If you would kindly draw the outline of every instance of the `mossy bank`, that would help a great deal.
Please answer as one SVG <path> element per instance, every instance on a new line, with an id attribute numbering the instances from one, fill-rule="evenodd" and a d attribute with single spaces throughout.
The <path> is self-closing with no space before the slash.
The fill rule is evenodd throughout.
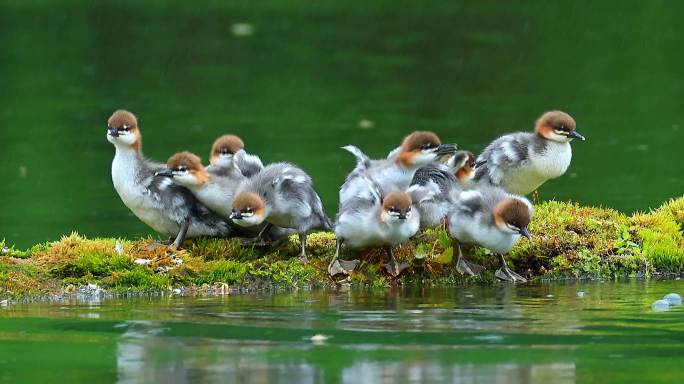
<path id="1" fill-rule="evenodd" d="M 198 239 L 186 241 L 183 250 L 177 251 L 156 244 L 154 239 L 88 239 L 74 233 L 58 241 L 36 245 L 26 250 L 19 250 L 0 244 L 0 296 L 11 297 L 71 292 L 86 284 L 94 284 L 112 292 L 159 292 L 181 288 L 185 291 L 202 290 L 224 293 L 235 287 L 317 287 L 337 284 L 326 273 L 327 265 L 334 252 L 335 239 L 333 234 L 321 232 L 308 235 L 308 246 L 310 264 L 302 265 L 298 258 L 298 240 L 294 236 L 273 247 L 264 248 L 244 246 L 236 239 Z M 530 241 L 522 239 L 508 256 L 516 271 L 533 279 L 650 277 L 660 275 L 681 275 L 684 271 L 684 196 L 667 202 L 657 209 L 629 216 L 608 208 L 583 207 L 573 203 L 551 201 L 538 204 L 530 228 L 534 238 Z M 453 251 L 443 228 L 428 229 L 397 249 L 397 258 L 412 266 L 397 282 L 383 274 L 381 266 L 387 255 L 376 249 L 356 251 L 344 250 L 343 258 L 359 258 L 363 262 L 347 282 L 354 285 L 386 286 L 397 283 L 412 284 L 456 284 L 464 282 L 492 282 L 497 259 L 479 247 L 463 248 L 469 260 L 482 264 L 488 269 L 478 277 L 463 277 L 453 269 Z"/>

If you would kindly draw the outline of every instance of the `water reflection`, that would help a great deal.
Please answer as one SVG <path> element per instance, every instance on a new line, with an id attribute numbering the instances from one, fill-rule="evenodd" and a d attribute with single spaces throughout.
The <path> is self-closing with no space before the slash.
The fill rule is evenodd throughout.
<path id="1" fill-rule="evenodd" d="M 74 378 L 73 382 L 109 381 L 113 374 L 122 383 L 153 382 L 183 383 L 187 382 L 368 383 L 453 382 L 541 383 L 592 382 L 614 383 L 662 381 L 680 382 L 684 372 L 672 369 L 684 363 L 682 352 L 684 336 L 683 308 L 675 307 L 666 312 L 653 312 L 649 304 L 671 292 L 684 292 L 684 281 L 653 282 L 631 281 L 623 283 L 604 283 L 474 286 L 438 288 L 353 289 L 345 292 L 327 291 L 266 292 L 215 297 L 154 297 L 120 300 L 104 299 L 97 302 L 79 300 L 79 295 L 70 301 L 8 306 L 0 309 L 0 382 L 26 383 L 50 381 L 55 368 Z M 325 335 L 322 343 L 311 342 L 314 335 Z M 44 363 L 36 369 L 36 360 Z"/>
<path id="2" fill-rule="evenodd" d="M 434 361 L 433 356 L 422 348 L 407 348 L 408 356 L 399 361 L 365 355 L 356 360 L 342 359 L 334 361 L 337 357 L 333 355 L 323 356 L 330 364 L 320 365 L 297 356 L 305 356 L 303 349 L 308 349 L 310 353 L 316 353 L 315 347 L 302 347 L 265 343 L 204 343 L 200 341 L 148 339 L 144 336 L 125 334 L 117 344 L 118 383 L 160 382 L 169 383 L 322 383 L 329 382 L 352 383 L 444 383 L 448 382 L 469 383 L 575 383 L 575 364 L 571 362 L 545 362 L 537 364 L 499 363 L 458 363 Z M 377 350 L 382 354 L 382 348 L 367 348 L 365 352 Z"/>

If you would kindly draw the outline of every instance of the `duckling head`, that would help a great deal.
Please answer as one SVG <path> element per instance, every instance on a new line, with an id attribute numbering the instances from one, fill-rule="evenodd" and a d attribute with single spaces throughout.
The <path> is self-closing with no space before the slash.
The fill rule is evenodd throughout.
<path id="1" fill-rule="evenodd" d="M 503 200 L 496 205 L 494 209 L 494 217 L 496 226 L 502 231 L 511 234 L 518 234 L 531 239 L 531 235 L 528 229 L 532 214 L 532 207 L 529 201 L 522 198 L 510 197 Z"/>
<path id="2" fill-rule="evenodd" d="M 428 164 L 438 160 L 439 158 L 453 154 L 456 150 L 456 146 L 452 144 L 442 144 L 439 138 L 435 133 L 428 131 L 416 131 L 405 137 L 400 148 L 399 154 L 396 159 L 402 165 L 408 167 L 413 167 Z"/>
<path id="3" fill-rule="evenodd" d="M 408 193 L 395 191 L 388 194 L 382 201 L 381 218 L 382 221 L 389 224 L 404 222 L 412 216 L 412 199 Z"/>
<path id="4" fill-rule="evenodd" d="M 220 137 L 213 143 L 211 151 L 210 163 L 216 166 L 225 167 L 233 165 L 233 158 L 235 153 L 244 149 L 244 143 L 241 138 L 235 135 L 224 135 Z"/>
<path id="5" fill-rule="evenodd" d="M 232 206 L 232 213 L 230 217 L 236 224 L 245 227 L 255 226 L 261 224 L 265 218 L 265 205 L 263 199 L 255 193 L 251 192 L 242 192 L 235 197 Z"/>
<path id="6" fill-rule="evenodd" d="M 454 174 L 458 181 L 462 184 L 466 183 L 474 177 L 476 165 L 476 157 L 472 152 L 463 150 L 456 151 L 447 161 L 446 165 L 453 170 Z"/>
<path id="7" fill-rule="evenodd" d="M 121 109 L 115 111 L 108 120 L 107 140 L 115 145 L 119 145 L 132 148 L 139 151 L 141 147 L 141 136 L 137 119 L 132 113 L 126 110 Z"/>
<path id="8" fill-rule="evenodd" d="M 157 172 L 156 175 L 163 176 L 172 177 L 175 183 L 188 187 L 196 187 L 201 186 L 208 182 L 209 176 L 201 162 L 201 159 L 193 153 L 185 151 L 174 154 L 167 160 L 167 168 L 165 171 Z"/>
<path id="9" fill-rule="evenodd" d="M 585 137 L 576 131 L 576 122 L 570 115 L 562 111 L 547 111 L 536 122 L 535 127 L 535 131 L 541 136 L 549 140 L 560 142 L 569 142 L 576 138 L 576 139 L 585 140 Z"/>

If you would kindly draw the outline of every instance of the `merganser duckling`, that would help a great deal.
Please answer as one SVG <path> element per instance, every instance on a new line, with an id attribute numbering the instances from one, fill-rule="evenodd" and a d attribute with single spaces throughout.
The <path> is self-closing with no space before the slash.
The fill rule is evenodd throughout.
<path id="1" fill-rule="evenodd" d="M 246 177 L 251 177 L 260 171 L 264 168 L 262 161 L 258 156 L 249 154 L 244 149 L 244 143 L 240 137 L 233 135 L 223 135 L 213 143 L 211 151 L 210 164 L 206 169 L 211 173 L 215 173 L 222 176 L 229 174 L 232 170 L 236 170 Z"/>
<path id="2" fill-rule="evenodd" d="M 320 198 L 313 188 L 312 180 L 303 170 L 289 163 L 275 163 L 267 166 L 257 174 L 250 178 L 240 187 L 232 205 L 232 213 L 230 217 L 236 224 L 246 227 L 259 225 L 265 221 L 272 225 L 284 228 L 291 228 L 298 231 L 301 248 L 300 259 L 305 263 L 309 262 L 306 255 L 306 235 L 309 230 L 315 229 L 332 230 L 330 219 L 325 214 Z"/>
<path id="3" fill-rule="evenodd" d="M 354 169 L 347 177 L 340 190 L 340 202 L 343 203 L 361 193 L 368 190 L 366 183 L 361 175 L 366 175 L 376 182 L 386 191 L 394 190 L 405 191 L 408 187 L 415 171 L 420 167 L 434 162 L 444 156 L 452 154 L 456 151 L 456 146 L 451 144 L 442 144 L 438 136 L 432 132 L 426 131 L 417 131 L 405 137 L 400 148 L 391 159 L 370 160 L 359 148 L 352 145 L 348 145 L 342 148 L 352 153 L 357 159 L 357 163 Z"/>
<path id="4" fill-rule="evenodd" d="M 419 168 L 415 173 L 407 192 L 411 196 L 415 206 L 420 214 L 420 228 L 428 228 L 443 224 L 454 200 L 452 196 L 459 193 L 468 186 L 475 170 L 475 157 L 471 152 L 460 150 L 453 155 L 443 164 L 432 164 Z"/>
<path id="5" fill-rule="evenodd" d="M 158 175 L 171 177 L 175 183 L 187 188 L 204 204 L 215 213 L 225 218 L 229 218 L 232 213 L 232 205 L 236 191 L 247 178 L 237 171 L 233 175 L 233 172 L 227 177 L 208 172 L 206 168 L 202 165 L 200 158 L 194 154 L 186 151 L 174 154 L 167 160 L 167 169 L 156 174 Z"/>
<path id="6" fill-rule="evenodd" d="M 471 264 L 464 260 L 459 242 L 476 244 L 484 247 L 497 254 L 501 264 L 495 275 L 500 279 L 515 282 L 527 282 L 525 278 L 509 269 L 504 258 L 504 254 L 508 253 L 519 239 L 521 235 L 531 239 L 531 235 L 528 228 L 533 212 L 532 204 L 523 197 L 510 194 L 498 187 L 485 186 L 475 190 L 466 190 L 457 195 L 453 207 L 448 216 L 448 228 L 450 236 L 457 241 L 458 256 L 457 261 L 457 267 L 472 275 Z"/>
<path id="7" fill-rule="evenodd" d="M 546 181 L 563 175 L 570 165 L 572 154 L 570 143 L 573 139 L 585 140 L 585 137 L 577 132 L 575 120 L 567 113 L 560 111 L 551 111 L 543 114 L 537 121 L 535 127 L 535 133 L 515 133 L 502 136 L 495 140 L 487 146 L 477 159 L 477 163 L 486 161 L 485 165 L 478 167 L 474 180 L 477 184 L 487 184 L 500 186 L 510 193 L 521 195 L 526 195 L 534 191 Z"/>
<path id="8" fill-rule="evenodd" d="M 157 232 L 174 237 L 173 246 L 179 248 L 186 237 L 209 236 L 229 237 L 233 234 L 230 222 L 216 215 L 198 201 L 188 189 L 174 184 L 169 178 L 154 176 L 157 172 L 162 171 L 167 167 L 163 164 L 154 163 L 144 158 L 141 149 L 141 135 L 137 119 L 132 113 L 124 110 L 116 110 L 108 121 L 107 139 L 115 146 L 115 154 L 112 164 L 112 179 L 114 187 L 124 203 L 138 218 Z"/>
<path id="9" fill-rule="evenodd" d="M 355 197 L 342 204 L 335 225 L 335 232 L 337 241 L 335 254 L 328 267 L 328 272 L 331 277 L 340 274 L 350 274 L 358 263 L 358 260 L 347 261 L 339 259 L 340 250 L 343 243 L 352 248 L 359 248 L 373 246 L 384 246 L 390 256 L 390 262 L 384 266 L 388 273 L 396 278 L 408 265 L 404 263 L 399 264 L 393 255 L 393 247 L 414 235 L 419 229 L 419 215 L 412 210 L 412 199 L 406 192 L 393 191 L 383 198 L 380 187 L 374 182 L 366 178 L 366 185 L 371 187 L 367 194 Z"/>

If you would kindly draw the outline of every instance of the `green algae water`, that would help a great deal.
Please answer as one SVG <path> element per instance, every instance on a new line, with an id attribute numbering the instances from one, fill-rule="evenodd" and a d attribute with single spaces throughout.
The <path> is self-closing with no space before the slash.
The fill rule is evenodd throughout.
<path id="1" fill-rule="evenodd" d="M 84 382 L 267 383 L 456 383 L 617 383 L 682 382 L 684 378 L 684 311 L 681 306 L 654 313 L 650 304 L 670 292 L 684 293 L 684 281 L 632 281 L 621 283 L 583 283 L 579 284 L 468 286 L 445 288 L 320 291 L 229 295 L 220 297 L 181 297 L 110 299 L 87 297 L 49 303 L 13 304 L 0 308 L 0 383 Z"/>
<path id="2" fill-rule="evenodd" d="M 115 108 L 128 108 L 139 116 L 145 154 L 161 162 L 175 152 L 188 149 L 207 159 L 211 142 L 223 132 L 242 135 L 249 150 L 259 154 L 265 162 L 292 161 L 311 174 L 329 215 L 337 212 L 337 190 L 355 160 L 338 147 L 352 142 L 374 157 L 385 156 L 410 130 L 423 129 L 438 131 L 443 140 L 477 152 L 500 133 L 530 129 L 543 110 L 561 108 L 572 114 L 588 141 L 573 143 L 574 159 L 566 175 L 541 187 L 541 199 L 575 200 L 584 205 L 602 205 L 628 212 L 654 207 L 684 191 L 684 108 L 684 57 L 681 53 L 684 3 L 669 1 L 632 1 L 620 2 L 563 1 L 513 3 L 503 0 L 471 2 L 445 1 L 300 2 L 279 0 L 183 2 L 151 1 L 5 1 L 0 2 L 0 227 L 0 237 L 22 248 L 76 231 L 89 236 L 139 236 L 153 233 L 126 209 L 111 186 L 110 165 L 114 150 L 105 138 L 106 120 Z"/>

